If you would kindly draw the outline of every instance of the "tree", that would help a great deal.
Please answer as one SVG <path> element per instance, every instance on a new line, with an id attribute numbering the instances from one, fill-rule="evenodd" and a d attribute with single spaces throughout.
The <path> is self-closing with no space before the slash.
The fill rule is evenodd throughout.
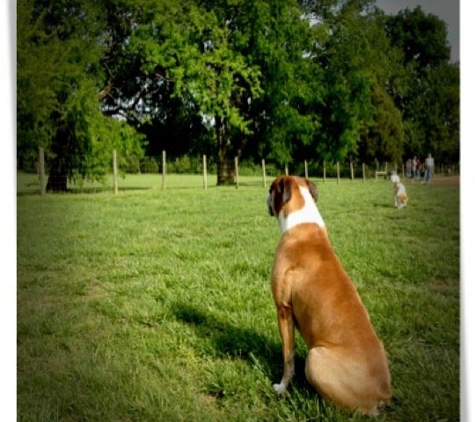
<path id="1" fill-rule="evenodd" d="M 387 17 L 386 28 L 393 45 L 401 49 L 404 54 L 404 64 L 413 66 L 415 72 L 421 72 L 428 67 L 447 62 L 450 60 L 450 46 L 447 39 L 447 30 L 446 23 L 434 14 L 425 14 L 420 5 L 412 10 L 407 8 L 396 15 Z"/>
<path id="2" fill-rule="evenodd" d="M 323 70 L 323 83 L 326 88 L 322 104 L 316 111 L 321 117 L 322 125 L 316 141 L 316 150 L 321 157 L 328 161 L 340 161 L 348 155 L 353 157 L 357 154 L 359 141 L 364 134 L 367 138 L 373 134 L 367 132 L 369 126 L 375 127 L 373 121 L 380 103 L 373 101 L 375 92 L 381 92 L 377 87 L 388 76 L 386 72 L 387 66 L 382 66 L 380 51 L 374 46 L 379 37 L 372 32 L 377 24 L 373 18 L 370 1 L 348 1 L 340 4 L 338 8 L 327 7 L 321 24 L 328 34 L 324 42 L 316 45 L 318 49 L 315 55 L 315 61 L 319 63 Z"/>
<path id="3" fill-rule="evenodd" d="M 176 114 L 191 116 L 187 122 L 193 121 L 193 132 L 203 140 L 209 138 L 199 126 L 213 134 L 218 170 L 218 185 L 233 180 L 234 156 L 253 156 L 268 152 L 281 164 L 287 163 L 294 152 L 311 141 L 319 125 L 313 106 L 318 100 L 317 93 L 323 89 L 317 76 L 318 70 L 306 55 L 312 46 L 312 30 L 307 19 L 302 18 L 302 9 L 294 0 L 255 1 L 217 0 L 204 2 L 200 1 L 167 3 L 148 11 L 147 17 L 133 10 L 132 1 L 127 2 L 134 24 L 120 54 L 115 55 L 115 64 L 107 64 L 114 76 L 111 94 L 106 97 L 107 107 L 114 111 L 114 103 L 127 110 L 123 113 L 131 123 L 137 117 L 143 127 L 160 119 L 165 126 L 174 121 L 173 113 L 161 113 L 177 99 Z M 127 63 L 128 79 L 119 81 L 116 75 L 125 67 L 119 63 Z M 134 84 L 132 91 L 126 89 Z M 201 121 L 201 125 L 197 122 L 196 115 Z"/>
<path id="4" fill-rule="evenodd" d="M 316 161 L 336 161 L 349 157 L 363 161 L 400 160 L 403 151 L 420 154 L 428 150 L 452 160 L 458 158 L 458 67 L 448 63 L 445 24 L 431 15 L 427 16 L 419 8 L 389 17 L 376 7 L 374 0 L 161 0 L 109 0 L 102 2 L 72 0 L 18 0 L 18 159 L 20 167 L 36 153 L 39 145 L 45 148 L 50 169 L 49 188 L 57 190 L 66 190 L 68 177 L 99 178 L 107 172 L 112 149 L 116 147 L 122 155 L 141 155 L 146 135 L 148 154 L 158 155 L 163 148 L 176 156 L 188 153 L 214 155 L 218 166 L 218 185 L 234 180 L 234 156 L 257 160 L 264 156 L 282 167 L 296 158 L 316 157 Z"/>
<path id="5" fill-rule="evenodd" d="M 404 129 L 400 113 L 395 106 L 391 96 L 377 84 L 373 86 L 372 99 L 372 103 L 375 111 L 372 122 L 368 124 L 366 131 L 364 131 L 358 144 L 358 154 L 361 161 L 366 162 L 401 161 L 403 154 L 403 137 Z"/>
<path id="6" fill-rule="evenodd" d="M 44 147 L 50 172 L 47 188 L 54 191 L 66 191 L 68 179 L 76 177 L 98 179 L 108 172 L 107 164 L 110 160 L 112 149 L 117 148 L 121 153 L 130 152 L 141 154 L 141 138 L 122 123 L 104 117 L 100 109 L 100 88 L 104 78 L 98 61 L 104 48 L 101 41 L 103 33 L 102 10 L 96 3 L 80 1 L 60 1 L 20 0 L 18 4 L 18 106 L 18 154 L 20 163 L 37 153 L 38 147 Z"/>
<path id="7" fill-rule="evenodd" d="M 253 102 L 249 111 L 253 117 L 254 134 L 249 142 L 261 156 L 266 156 L 281 166 L 289 164 L 299 151 L 309 147 L 320 127 L 320 118 L 316 110 L 316 105 L 321 104 L 324 90 L 322 68 L 312 60 L 313 43 L 317 42 L 315 29 L 311 27 L 310 16 L 296 2 L 287 0 L 276 0 L 268 2 L 261 2 L 242 16 L 247 20 L 242 25 L 242 32 L 249 35 L 239 48 L 258 66 L 262 74 L 263 95 Z"/>
<path id="8" fill-rule="evenodd" d="M 459 146 L 460 127 L 459 106 L 460 97 L 459 84 L 459 70 L 458 65 L 447 63 L 441 63 L 429 71 L 425 80 L 421 81 L 420 92 L 411 105 L 411 114 L 422 130 L 418 151 L 421 156 L 431 152 L 433 156 L 437 157 L 437 161 L 441 164 L 457 163 L 460 159 Z"/>
<path id="9" fill-rule="evenodd" d="M 450 162 L 457 161 L 459 156 L 459 66 L 450 62 L 450 47 L 447 40 L 447 30 L 445 22 L 433 14 L 425 14 L 419 6 L 413 10 L 406 9 L 395 16 L 387 16 L 385 28 L 393 46 L 401 50 L 405 69 L 405 79 L 406 89 L 393 96 L 396 105 L 402 113 L 405 131 L 405 149 L 409 156 L 415 154 L 422 156 L 430 152 L 441 162 Z"/>
<path id="10" fill-rule="evenodd" d="M 129 122 L 150 133 L 168 128 L 180 134 L 181 141 L 169 146 L 176 151 L 205 143 L 207 149 L 212 135 L 218 167 L 218 185 L 233 179 L 233 159 L 235 155 L 256 158 L 267 156 L 282 166 L 304 152 L 335 160 L 349 153 L 356 154 L 358 141 L 375 116 L 375 106 L 383 103 L 373 102 L 374 85 L 385 86 L 392 66 L 381 64 L 390 47 L 378 53 L 377 40 L 385 36 L 380 23 L 365 17 L 372 1 L 344 2 L 342 7 L 336 7 L 336 2 L 330 2 L 323 8 L 315 8 L 327 17 L 319 23 L 310 5 L 300 5 L 294 0 L 243 1 L 229 0 L 173 2 L 150 5 L 145 14 L 136 0 L 116 2 L 109 19 L 111 28 L 120 23 L 110 38 L 114 40 L 104 63 L 109 71 L 109 92 L 105 99 L 107 113 L 121 113 Z M 394 108 L 385 108 L 393 113 L 396 120 L 400 117 Z M 156 139 L 150 139 L 151 150 L 157 144 Z M 387 72 L 380 77 L 381 67 Z M 367 61 L 369 56 L 378 60 Z M 374 125 L 372 135 L 379 126 Z"/>
<path id="11" fill-rule="evenodd" d="M 127 80 L 112 77 L 112 90 L 105 100 L 109 107 L 112 98 L 117 98 L 129 121 L 141 126 L 154 125 L 157 119 L 166 124 L 174 119 L 173 113 L 163 113 L 163 104 L 174 105 L 174 110 L 187 117 L 187 121 L 194 124 L 186 129 L 202 138 L 207 138 L 206 131 L 213 134 L 218 171 L 218 184 L 226 183 L 233 180 L 233 169 L 234 155 L 239 154 L 239 140 L 251 132 L 250 121 L 240 110 L 261 94 L 258 68 L 250 63 L 232 44 L 232 25 L 223 11 L 227 9 L 227 3 L 173 2 L 152 6 L 145 15 L 134 1 L 125 2 L 131 14 L 133 23 L 130 27 L 130 36 L 122 41 L 122 53 L 114 56 L 111 66 L 122 71 L 128 62 L 133 72 Z"/>

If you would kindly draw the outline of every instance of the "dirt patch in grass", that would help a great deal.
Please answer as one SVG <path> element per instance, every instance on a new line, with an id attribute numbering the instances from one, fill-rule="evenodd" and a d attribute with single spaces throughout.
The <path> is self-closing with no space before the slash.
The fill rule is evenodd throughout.
<path id="1" fill-rule="evenodd" d="M 431 180 L 431 184 L 439 186 L 460 186 L 460 176 L 456 175 L 458 176 L 445 176 L 435 177 Z"/>

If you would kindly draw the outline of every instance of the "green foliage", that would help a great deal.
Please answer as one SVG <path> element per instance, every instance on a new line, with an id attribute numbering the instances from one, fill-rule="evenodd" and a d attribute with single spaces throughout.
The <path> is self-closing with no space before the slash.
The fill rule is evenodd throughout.
<path id="1" fill-rule="evenodd" d="M 441 162 L 457 161 L 459 156 L 459 67 L 449 63 L 446 24 L 435 16 L 425 14 L 420 7 L 387 17 L 372 0 L 314 1 L 280 0 L 163 0 L 111 0 L 107 2 L 80 1 L 20 0 L 18 4 L 18 162 L 20 168 L 32 168 L 39 147 L 45 148 L 49 168 L 55 177 L 101 178 L 108 170 L 112 149 L 118 149 L 122 167 L 133 171 L 142 154 L 157 158 L 164 149 L 172 157 L 208 155 L 216 165 L 219 184 L 233 181 L 234 157 L 257 163 L 264 157 L 280 168 L 294 161 L 334 162 L 347 160 L 372 161 L 400 161 L 403 155 L 424 155 L 430 151 Z M 187 167 L 184 162 L 176 164 L 178 169 Z"/>
<path id="2" fill-rule="evenodd" d="M 372 102 L 375 112 L 373 121 L 368 125 L 367 132 L 362 134 L 361 139 L 358 145 L 359 150 L 358 154 L 361 162 L 370 163 L 377 161 L 394 161 L 401 162 L 403 153 L 403 138 L 404 130 L 401 116 L 399 111 L 395 106 L 392 99 L 388 93 L 377 84 L 373 88 Z"/>
<path id="3" fill-rule="evenodd" d="M 202 173 L 203 169 L 202 168 L 202 160 L 198 157 L 191 157 L 188 155 L 183 155 L 185 156 L 175 158 L 174 160 L 167 162 L 167 172 L 171 173 L 184 174 L 191 174 Z"/>
<path id="4" fill-rule="evenodd" d="M 68 128 L 73 132 L 76 152 L 72 168 L 76 176 L 93 180 L 100 179 L 111 171 L 112 150 L 116 150 L 119 157 L 140 157 L 143 153 L 142 147 L 143 136 L 138 134 L 132 127 L 125 122 L 104 116 L 98 107 L 97 99 L 92 88 L 91 89 L 84 92 L 78 91 L 70 98 L 71 102 L 67 107 L 68 111 L 66 115 Z"/>
<path id="5" fill-rule="evenodd" d="M 113 148 L 123 155 L 133 154 L 138 155 L 142 154 L 143 137 L 139 136 L 130 125 L 104 116 L 100 109 L 99 94 L 104 75 L 99 62 L 103 49 L 102 43 L 97 41 L 105 29 L 102 25 L 100 5 L 89 1 L 85 2 L 21 0 L 18 5 L 18 152 L 20 163 L 37 154 L 38 147 L 45 148 L 48 165 L 53 175 L 63 178 L 86 178 L 99 179 L 109 172 Z"/>
<path id="6" fill-rule="evenodd" d="M 450 48 L 447 38 L 447 24 L 438 17 L 432 14 L 427 14 L 422 10 L 421 6 L 417 6 L 414 10 L 406 9 L 393 16 L 388 16 L 387 21 L 387 29 L 393 45 L 401 49 L 404 53 L 404 65 L 412 65 L 417 69 L 416 71 L 421 72 L 428 67 L 436 66 L 439 64 L 448 62 L 450 58 Z"/>
<path id="7" fill-rule="evenodd" d="M 140 170 L 142 173 L 146 173 L 157 174 L 159 170 L 159 166 L 158 165 L 157 160 L 152 157 L 144 157 L 140 162 Z"/>
<path id="8" fill-rule="evenodd" d="M 406 71 L 406 90 L 394 96 L 395 104 L 401 112 L 404 120 L 406 140 L 405 145 L 406 155 L 425 156 L 429 151 L 439 162 L 451 163 L 459 161 L 459 66 L 448 62 L 450 55 L 450 48 L 448 44 L 446 23 L 431 14 L 426 15 L 419 6 L 412 11 L 406 10 L 386 19 L 386 29 L 393 45 L 402 51 L 404 64 Z"/>
<path id="9" fill-rule="evenodd" d="M 261 156 L 266 156 L 281 165 L 290 163 L 299 150 L 311 144 L 321 125 L 319 115 L 315 111 L 315 105 L 321 104 L 324 88 L 322 81 L 322 70 L 312 62 L 310 53 L 315 40 L 309 17 L 302 18 L 303 10 L 298 7 L 295 2 L 287 0 L 277 0 L 266 5 L 262 2 L 250 14 L 250 36 L 247 47 L 247 53 L 262 71 L 263 76 L 262 80 L 264 95 L 253 106 L 253 111 L 256 116 L 255 122 L 257 142 Z"/>

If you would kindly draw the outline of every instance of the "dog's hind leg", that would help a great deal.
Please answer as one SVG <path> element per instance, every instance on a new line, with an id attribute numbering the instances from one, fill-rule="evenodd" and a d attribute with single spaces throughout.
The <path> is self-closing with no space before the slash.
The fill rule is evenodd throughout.
<path id="1" fill-rule="evenodd" d="M 357 410 L 368 416 L 377 416 L 381 402 L 375 391 L 372 380 L 367 377 L 364 369 L 346 356 L 334 349 L 330 349 L 325 347 L 315 347 L 309 351 L 306 361 L 305 372 L 308 382 L 327 400 L 348 409 L 352 411 Z"/>
<path id="2" fill-rule="evenodd" d="M 290 306 L 282 304 L 278 308 L 278 325 L 282 341 L 283 351 L 284 369 L 283 376 L 279 384 L 274 384 L 273 387 L 278 394 L 284 393 L 290 381 L 294 374 L 294 348 L 295 342 L 294 331 L 295 333 L 292 311 Z"/>
<path id="3" fill-rule="evenodd" d="M 325 347 L 316 347 L 309 350 L 306 360 L 305 369 L 305 374 L 308 381 L 324 398 L 333 402 L 336 402 L 338 397 L 341 396 L 343 388 L 340 375 L 341 367 L 333 358 L 333 354 Z"/>

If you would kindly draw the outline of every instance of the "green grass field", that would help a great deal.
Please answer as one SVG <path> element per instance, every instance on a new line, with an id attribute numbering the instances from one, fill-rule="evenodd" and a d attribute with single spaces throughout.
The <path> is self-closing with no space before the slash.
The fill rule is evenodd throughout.
<path id="1" fill-rule="evenodd" d="M 279 234 L 277 222 L 268 216 L 265 201 L 267 190 L 260 186 L 259 178 L 242 178 L 240 190 L 230 187 L 211 187 L 204 192 L 200 176 L 169 176 L 166 191 L 160 190 L 160 176 L 128 176 L 122 181 L 119 196 L 97 184 L 74 188 L 72 194 L 38 196 L 33 194 L 35 176 L 18 175 L 17 224 L 17 338 L 17 393 L 18 421 L 365 421 L 364 417 L 346 414 L 321 400 L 306 382 L 303 370 L 306 349 L 298 336 L 296 376 L 287 395 L 277 398 L 271 384 L 280 381 L 282 367 L 281 346 L 268 279 Z M 385 180 L 326 182 L 316 180 L 320 192 L 319 207 L 340 260 L 356 285 L 388 353 L 395 399 L 390 409 L 376 420 L 387 421 L 459 421 L 460 377 L 459 186 L 405 184 L 410 197 L 407 209 L 398 210 L 393 207 L 391 183 Z"/>

